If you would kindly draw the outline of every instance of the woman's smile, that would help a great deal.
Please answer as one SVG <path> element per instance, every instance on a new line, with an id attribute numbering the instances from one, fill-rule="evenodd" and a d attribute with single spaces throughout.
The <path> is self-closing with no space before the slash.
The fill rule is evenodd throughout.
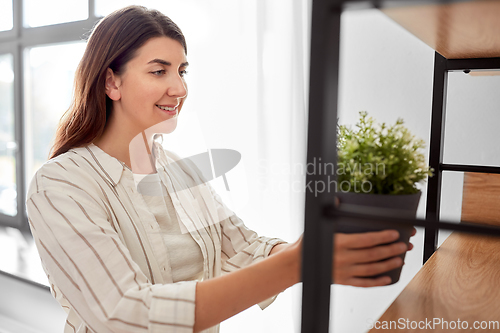
<path id="1" fill-rule="evenodd" d="M 159 105 L 157 104 L 156 106 L 163 111 L 170 115 L 176 116 L 178 113 L 178 105 Z"/>

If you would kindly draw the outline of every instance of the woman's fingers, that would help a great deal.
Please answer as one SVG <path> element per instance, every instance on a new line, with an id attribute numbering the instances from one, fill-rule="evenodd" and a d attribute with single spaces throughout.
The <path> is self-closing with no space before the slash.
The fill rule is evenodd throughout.
<path id="1" fill-rule="evenodd" d="M 351 267 L 351 271 L 350 272 L 352 276 L 357 277 L 368 277 L 378 275 L 389 271 L 402 266 L 404 261 L 399 257 L 395 257 L 393 258 L 382 261 L 364 264 L 356 265 Z"/>
<path id="2" fill-rule="evenodd" d="M 342 284 L 349 285 L 357 287 L 369 287 L 384 286 L 389 284 L 392 282 L 390 277 L 386 276 L 381 276 L 383 277 L 375 278 L 360 278 L 354 277 L 347 280 L 346 279 L 346 283 L 342 283 Z"/>
<path id="3" fill-rule="evenodd" d="M 351 266 L 341 267 L 336 271 L 334 271 L 335 274 L 334 283 L 341 284 L 365 287 L 388 285 L 392 280 L 386 276 L 375 278 L 370 278 L 373 276 L 377 276 L 402 266 L 404 261 L 399 257 L 395 257 L 383 261 L 371 263 L 360 264 Z"/>
<path id="4" fill-rule="evenodd" d="M 395 230 L 385 230 L 381 231 L 363 233 L 347 234 L 337 233 L 335 240 L 335 246 L 341 248 L 360 249 L 373 247 L 378 245 L 390 243 L 396 241 L 399 237 L 399 232 Z"/>
<path id="5" fill-rule="evenodd" d="M 348 263 L 353 264 L 359 264 L 376 262 L 397 256 L 407 251 L 408 249 L 407 245 L 403 242 L 399 242 L 386 245 L 381 245 L 369 248 L 363 249 L 357 249 L 344 251 L 342 256 L 335 258 L 340 264 L 344 264 Z"/>

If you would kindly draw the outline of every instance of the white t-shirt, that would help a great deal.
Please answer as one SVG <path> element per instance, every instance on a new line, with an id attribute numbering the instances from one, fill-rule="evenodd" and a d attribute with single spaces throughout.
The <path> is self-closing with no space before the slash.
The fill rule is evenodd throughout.
<path id="1" fill-rule="evenodd" d="M 139 193 L 141 193 L 149 209 L 156 219 L 160 227 L 164 241 L 168 250 L 173 282 L 197 280 L 201 280 L 203 276 L 203 256 L 200 247 L 193 238 L 190 233 L 182 233 L 174 206 L 170 196 L 167 191 L 158 174 L 133 174 L 136 185 Z"/>

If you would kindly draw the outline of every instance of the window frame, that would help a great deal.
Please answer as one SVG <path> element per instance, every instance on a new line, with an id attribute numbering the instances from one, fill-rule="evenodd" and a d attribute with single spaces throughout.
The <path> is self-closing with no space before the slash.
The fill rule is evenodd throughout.
<path id="1" fill-rule="evenodd" d="M 29 227 L 25 204 L 26 190 L 26 163 L 25 116 L 25 92 L 24 88 L 26 59 L 25 52 L 28 48 L 85 40 L 87 36 L 98 21 L 102 18 L 95 15 L 95 0 L 87 0 L 89 15 L 86 20 L 76 21 L 37 27 L 25 27 L 23 23 L 24 13 L 24 0 L 13 0 L 13 29 L 0 32 L 0 54 L 12 54 L 13 58 L 14 86 L 14 137 L 17 147 L 14 155 L 15 159 L 17 202 L 17 216 L 9 216 L 0 212 L 0 227 L 11 227 L 19 230 L 24 234 L 31 234 Z"/>

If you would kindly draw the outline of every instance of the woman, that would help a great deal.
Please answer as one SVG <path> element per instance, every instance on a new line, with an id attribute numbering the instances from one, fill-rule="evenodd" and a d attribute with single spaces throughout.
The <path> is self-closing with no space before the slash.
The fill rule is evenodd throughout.
<path id="1" fill-rule="evenodd" d="M 74 100 L 58 129 L 50 160 L 40 168 L 32 180 L 27 198 L 29 221 L 54 296 L 69 315 L 64 332 L 218 332 L 218 323 L 257 303 L 264 308 L 272 302 L 277 294 L 300 281 L 302 239 L 290 244 L 276 238 L 260 237 L 224 206 L 194 165 L 165 150 L 154 141 L 155 134 L 173 132 L 187 94 L 184 78 L 188 64 L 186 57 L 186 44 L 181 31 L 170 19 L 156 11 L 131 5 L 104 18 L 93 30 L 76 74 Z M 403 262 L 396 256 L 408 249 L 403 243 L 383 245 L 396 240 L 399 234 L 393 230 L 355 235 L 337 234 L 334 264 L 335 282 L 359 286 L 380 286 L 390 283 L 389 277 L 365 278 L 401 266 Z"/>

